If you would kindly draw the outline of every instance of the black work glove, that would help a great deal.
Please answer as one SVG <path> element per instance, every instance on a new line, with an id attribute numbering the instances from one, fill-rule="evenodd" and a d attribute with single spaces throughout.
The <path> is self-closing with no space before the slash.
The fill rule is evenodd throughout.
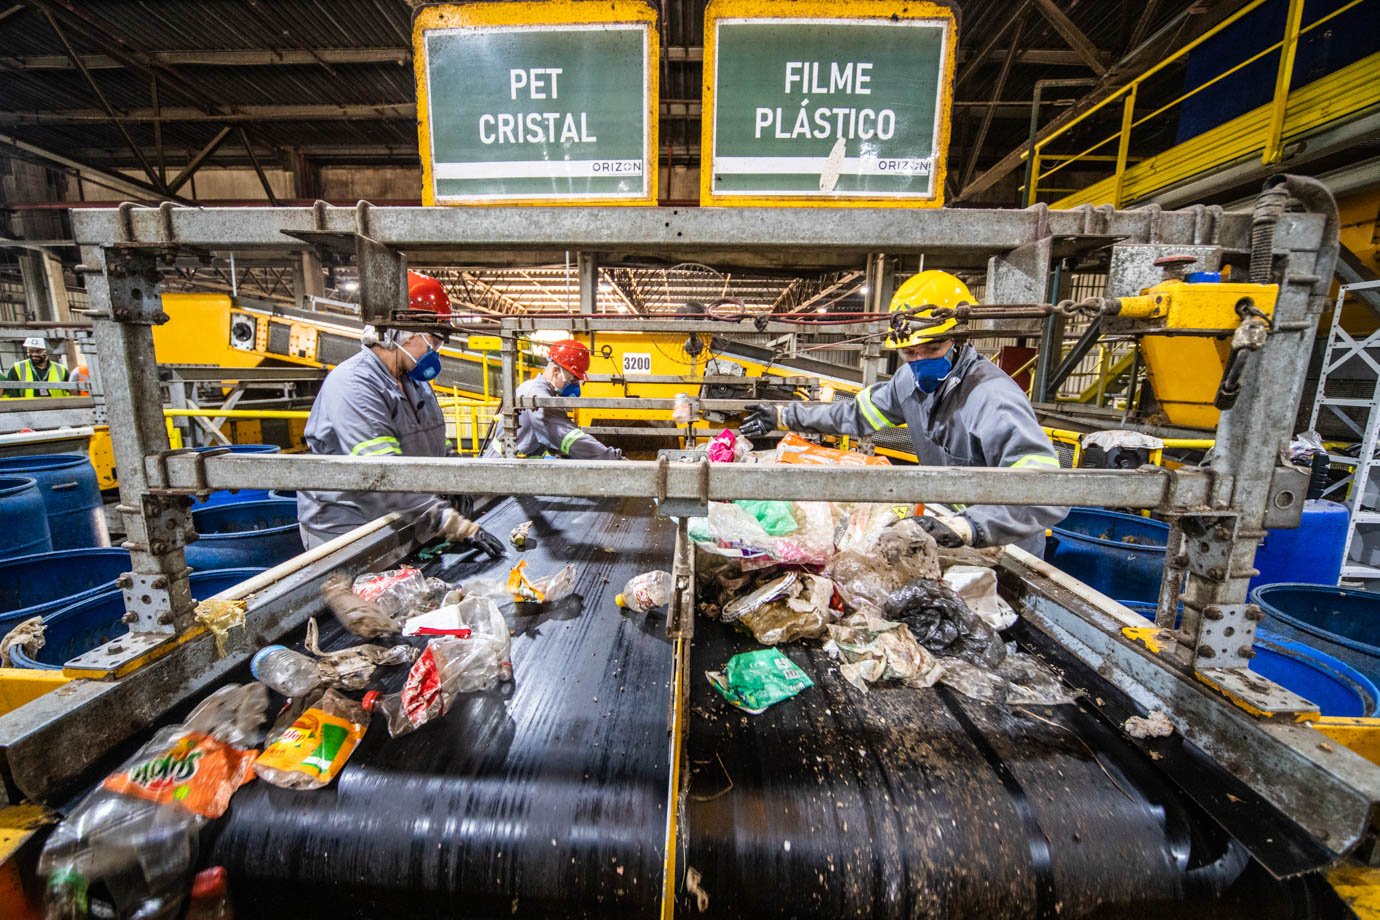
<path id="1" fill-rule="evenodd" d="M 934 516 L 917 516 L 912 518 L 918 525 L 933 537 L 937 545 L 945 548 L 954 549 L 969 545 L 971 536 L 967 539 L 959 532 Z"/>
<path id="2" fill-rule="evenodd" d="M 467 541 L 473 544 L 492 558 L 498 559 L 506 556 L 506 548 L 500 540 L 482 528 L 479 528 Z"/>
<path id="3" fill-rule="evenodd" d="M 779 428 L 777 406 L 762 404 L 754 404 L 747 407 L 747 416 L 740 425 L 739 432 L 747 438 L 759 438 Z"/>
<path id="4" fill-rule="evenodd" d="M 467 494 L 451 494 L 447 497 L 452 507 L 456 509 L 461 515 L 467 518 L 472 518 L 474 509 L 474 501 L 473 497 Z"/>

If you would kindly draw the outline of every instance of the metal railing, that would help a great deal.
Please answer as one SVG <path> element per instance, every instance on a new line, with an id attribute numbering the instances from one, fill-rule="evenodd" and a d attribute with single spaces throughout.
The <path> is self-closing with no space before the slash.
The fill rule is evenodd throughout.
<path id="1" fill-rule="evenodd" d="M 1273 98 L 1269 106 L 1269 118 L 1262 131 L 1232 139 L 1241 152 L 1259 149 L 1266 166 L 1281 160 L 1296 48 L 1301 37 L 1370 0 L 1353 0 L 1305 25 L 1301 24 L 1305 0 L 1290 0 L 1282 39 L 1138 118 L 1135 111 L 1138 93 L 1143 84 L 1217 35 L 1265 5 L 1266 0 L 1254 0 L 1235 13 L 1036 142 L 1026 155 L 1031 160 L 1030 179 L 1023 193 L 1026 206 L 1036 203 L 1040 192 L 1075 192 L 1076 188 L 1041 188 L 1041 182 L 1075 163 L 1113 163 L 1112 185 L 1109 203 L 1118 208 L 1123 205 L 1127 164 L 1136 161 L 1129 150 L 1133 130 L 1161 118 L 1181 103 L 1269 55 L 1280 52 Z M 1076 153 L 1050 153 L 1050 146 L 1089 118 L 1120 100 L 1122 104 L 1119 130 Z M 1105 151 L 1115 142 L 1115 154 Z M 1046 163 L 1054 164 L 1043 170 Z"/>

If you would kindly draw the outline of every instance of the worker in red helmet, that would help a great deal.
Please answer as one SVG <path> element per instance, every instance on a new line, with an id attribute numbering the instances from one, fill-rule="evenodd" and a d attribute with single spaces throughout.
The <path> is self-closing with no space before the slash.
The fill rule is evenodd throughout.
<path id="1" fill-rule="evenodd" d="M 579 428 L 564 410 L 557 408 L 521 409 L 517 414 L 516 449 L 520 457 L 564 457 L 583 460 L 620 460 L 624 457 L 620 450 L 605 445 Z M 587 378 L 590 361 L 590 350 L 581 342 L 568 339 L 553 343 L 549 349 L 547 365 L 540 375 L 520 385 L 516 390 L 516 397 L 579 397 L 581 383 Z M 502 417 L 498 416 L 487 455 L 497 455 L 502 433 Z"/>
<path id="2" fill-rule="evenodd" d="M 445 457 L 450 453 L 446 440 L 445 420 L 430 383 L 442 370 L 437 349 L 443 335 L 365 326 L 361 336 L 362 350 L 329 372 L 313 405 L 305 430 L 306 441 L 315 454 L 369 457 Z M 439 535 L 453 542 L 470 541 L 494 557 L 505 555 L 503 544 L 467 518 L 447 497 L 422 493 L 298 491 L 298 513 L 304 544 L 310 549 L 391 511 L 417 522 L 419 537 L 425 542 Z M 438 280 L 409 271 L 410 309 L 448 316 L 451 302 Z"/>

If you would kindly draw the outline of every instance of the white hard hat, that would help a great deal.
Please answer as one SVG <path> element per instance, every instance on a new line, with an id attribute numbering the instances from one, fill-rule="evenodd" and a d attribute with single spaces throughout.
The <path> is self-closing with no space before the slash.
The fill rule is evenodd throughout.
<path id="1" fill-rule="evenodd" d="M 47 350 L 47 344 L 44 338 L 40 337 L 27 337 L 23 343 L 23 348 L 28 349 L 40 349 Z"/>

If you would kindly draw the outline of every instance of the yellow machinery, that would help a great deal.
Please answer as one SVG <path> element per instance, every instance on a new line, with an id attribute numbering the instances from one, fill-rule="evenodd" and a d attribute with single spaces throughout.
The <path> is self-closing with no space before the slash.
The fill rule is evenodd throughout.
<path id="1" fill-rule="evenodd" d="M 1217 425 L 1221 400 L 1230 398 L 1231 374 L 1236 373 L 1247 352 L 1259 347 L 1274 309 L 1277 293 L 1276 285 L 1170 279 L 1144 290 L 1140 296 L 1122 298 L 1116 321 L 1130 321 L 1131 328 L 1142 337 L 1142 349 L 1154 393 L 1169 423 L 1183 427 L 1213 429 Z"/>

